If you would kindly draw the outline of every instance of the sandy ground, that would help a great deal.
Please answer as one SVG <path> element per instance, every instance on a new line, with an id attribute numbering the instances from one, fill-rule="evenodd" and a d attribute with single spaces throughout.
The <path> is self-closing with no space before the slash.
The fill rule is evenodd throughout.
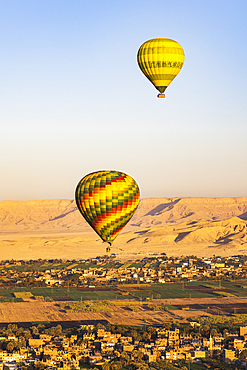
<path id="1" fill-rule="evenodd" d="M 52 234 L 35 234 L 35 236 L 31 236 L 26 234 L 20 235 L 13 234 L 3 235 L 0 236 L 0 260 L 13 259 L 17 260 L 26 259 L 53 259 L 57 258 L 62 259 L 85 259 L 105 254 L 105 244 L 96 236 L 98 240 L 95 240 L 95 234 L 93 231 L 85 234 Z"/>
<path id="2" fill-rule="evenodd" d="M 31 301 L 27 302 L 0 303 L 0 323 L 22 322 L 47 321 L 53 322 L 60 321 L 101 320 L 106 320 L 113 324 L 132 325 L 161 325 L 166 322 L 174 320 L 184 321 L 192 317 L 211 315 L 205 311 L 191 310 L 155 311 L 148 311 L 137 302 L 133 304 L 139 309 L 136 311 L 129 311 L 125 304 L 124 306 L 111 306 L 114 310 L 111 312 L 93 313 L 66 313 L 54 302 Z M 172 305 L 182 305 L 185 307 L 191 304 L 202 304 L 206 305 L 213 304 L 227 304 L 242 303 L 247 304 L 247 298 L 231 297 L 223 298 L 179 299 L 159 300 L 155 300 L 155 303 L 168 303 Z"/>
<path id="3" fill-rule="evenodd" d="M 120 234 L 111 247 L 111 253 L 115 254 L 117 259 L 124 261 L 141 259 L 145 257 L 157 254 L 165 253 L 169 256 L 194 255 L 201 257 L 208 257 L 214 254 L 224 256 L 243 254 L 247 253 L 246 221 L 240 221 L 245 223 L 243 231 L 233 233 L 239 226 L 239 222 L 231 221 L 230 227 L 213 225 L 212 228 L 205 228 L 201 225 L 197 225 L 198 230 L 190 231 L 188 225 L 180 225 L 180 230 L 167 228 L 153 228 L 149 230 L 144 230 L 142 235 L 132 232 Z M 47 234 L 24 235 L 16 234 L 0 235 L 0 260 L 15 259 L 13 260 L 32 259 L 84 259 L 106 255 L 106 248 L 108 244 L 102 242 L 100 238 L 93 231 L 88 233 Z M 222 238 L 222 242 L 216 242 L 214 238 Z M 187 235 L 178 241 L 180 235 Z M 226 235 L 231 235 L 230 239 Z"/>
<path id="4" fill-rule="evenodd" d="M 173 319 L 179 319 L 186 316 L 186 318 L 193 316 L 198 316 L 205 315 L 205 313 L 201 311 L 185 311 L 181 310 L 173 311 L 171 312 L 176 312 L 176 315 L 163 311 L 152 311 L 144 310 L 141 308 L 137 311 L 129 311 L 119 306 L 113 307 L 114 312 L 90 313 L 65 313 L 57 306 L 53 303 L 47 302 L 23 302 L 9 303 L 0 303 L 0 323 L 23 322 L 51 321 L 49 322 L 66 321 L 101 320 L 107 320 L 112 324 L 127 325 L 160 325 Z"/>

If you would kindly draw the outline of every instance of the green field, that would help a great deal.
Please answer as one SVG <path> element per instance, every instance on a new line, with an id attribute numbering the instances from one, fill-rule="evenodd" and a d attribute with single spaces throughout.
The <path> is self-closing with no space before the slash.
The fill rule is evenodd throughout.
<path id="1" fill-rule="evenodd" d="M 143 299 L 144 298 L 158 298 L 162 299 L 177 298 L 196 298 L 215 297 L 215 294 L 201 293 L 188 289 L 186 289 L 186 285 L 183 287 L 181 283 L 167 283 L 165 284 L 153 284 L 149 287 L 145 287 L 144 290 L 146 291 L 140 291 L 138 290 L 134 292 L 136 296 L 137 296 Z"/>
<path id="2" fill-rule="evenodd" d="M 112 291 L 98 291 L 94 289 L 91 291 L 80 291 L 74 287 L 62 287 L 26 288 L 13 288 L 15 289 L 0 288 L 0 302 L 8 301 L 19 302 L 25 299 L 25 292 L 30 292 L 34 297 L 42 297 L 45 299 L 59 300 L 58 296 L 64 299 L 79 301 L 92 300 L 127 300 L 131 299 L 148 301 L 154 299 L 190 298 L 196 298 L 219 297 L 229 294 L 230 296 L 243 297 L 247 297 L 247 290 L 241 287 L 247 285 L 247 280 L 242 280 L 240 281 L 220 281 L 212 281 L 183 283 L 171 283 L 146 285 L 144 284 L 138 284 L 135 291 L 135 284 L 126 285 L 121 285 L 119 286 L 124 293 L 125 290 L 127 294 L 123 294 Z M 199 285 L 212 290 L 209 292 L 199 292 L 188 288 L 191 286 L 196 286 Z M 223 289 L 227 289 L 231 291 L 230 293 L 224 293 Z"/>
<path id="3" fill-rule="evenodd" d="M 127 298 L 133 298 L 128 296 L 124 296 L 115 292 L 107 291 L 103 291 L 81 292 L 76 289 L 71 287 L 69 288 L 61 288 L 29 288 L 23 289 L 25 288 L 13 289 L 0 289 L 0 302 L 20 302 L 24 300 L 21 298 L 16 298 L 16 293 L 22 293 L 24 298 L 25 292 L 31 292 L 34 298 L 37 297 L 44 297 L 44 301 L 48 298 L 52 298 L 52 300 L 56 301 L 58 297 L 64 297 L 65 301 L 67 296 L 69 300 L 81 301 L 90 300 L 123 300 Z"/>

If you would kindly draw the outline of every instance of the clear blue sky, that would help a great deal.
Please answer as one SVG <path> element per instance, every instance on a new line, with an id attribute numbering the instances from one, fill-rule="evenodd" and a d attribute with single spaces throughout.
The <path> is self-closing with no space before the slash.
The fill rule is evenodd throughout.
<path id="1" fill-rule="evenodd" d="M 102 169 L 115 169 L 128 173 L 139 183 L 142 197 L 203 196 L 207 197 L 230 196 L 247 196 L 247 73 L 246 69 L 247 51 L 247 0 L 175 0 L 171 1 L 163 0 L 104 0 L 5 0 L 0 2 L 0 68 L 1 72 L 0 91 L 0 200 L 17 200 L 73 198 L 76 185 L 83 176 L 90 172 Z M 171 38 L 180 43 L 185 52 L 185 63 L 183 69 L 166 91 L 166 99 L 156 99 L 157 91 L 137 67 L 136 56 L 139 46 L 147 40 L 156 37 Z"/>

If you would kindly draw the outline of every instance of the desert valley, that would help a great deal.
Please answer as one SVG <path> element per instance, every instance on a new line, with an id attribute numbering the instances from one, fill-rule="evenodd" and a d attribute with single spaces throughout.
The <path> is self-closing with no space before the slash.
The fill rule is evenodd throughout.
<path id="1" fill-rule="evenodd" d="M 165 253 L 169 256 L 191 255 L 204 256 L 220 255 L 225 256 L 247 253 L 247 197 L 231 198 L 192 198 L 156 198 L 142 199 L 134 216 L 114 242 L 111 251 L 120 260 L 134 260 L 153 254 Z M 39 200 L 35 201 L 0 201 L 0 240 L 1 260 L 10 259 L 24 259 L 55 258 L 67 259 L 88 258 L 104 255 L 106 245 L 81 216 L 73 200 Z"/>

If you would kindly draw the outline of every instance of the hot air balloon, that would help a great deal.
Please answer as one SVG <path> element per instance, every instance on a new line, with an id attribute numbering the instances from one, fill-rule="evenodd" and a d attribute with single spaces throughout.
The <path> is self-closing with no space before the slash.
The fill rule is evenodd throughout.
<path id="1" fill-rule="evenodd" d="M 82 215 L 89 224 L 101 238 L 105 242 L 109 243 L 110 247 L 116 237 L 132 217 L 138 206 L 140 198 L 140 193 L 138 185 L 133 178 L 126 174 L 118 171 L 98 171 L 89 174 L 82 178 L 78 184 L 75 193 L 75 197 L 78 208 Z M 110 248 L 105 249 L 109 252 Z"/>
<path id="2" fill-rule="evenodd" d="M 185 57 L 184 52 L 181 46 L 175 41 L 170 39 L 164 38 L 155 38 L 157 39 L 152 39 L 142 44 L 138 51 L 137 57 L 137 61 L 140 68 L 143 73 L 150 81 L 160 93 L 158 96 L 164 98 L 165 96 L 164 92 L 168 86 L 178 74 L 182 68 L 184 61 Z"/>

